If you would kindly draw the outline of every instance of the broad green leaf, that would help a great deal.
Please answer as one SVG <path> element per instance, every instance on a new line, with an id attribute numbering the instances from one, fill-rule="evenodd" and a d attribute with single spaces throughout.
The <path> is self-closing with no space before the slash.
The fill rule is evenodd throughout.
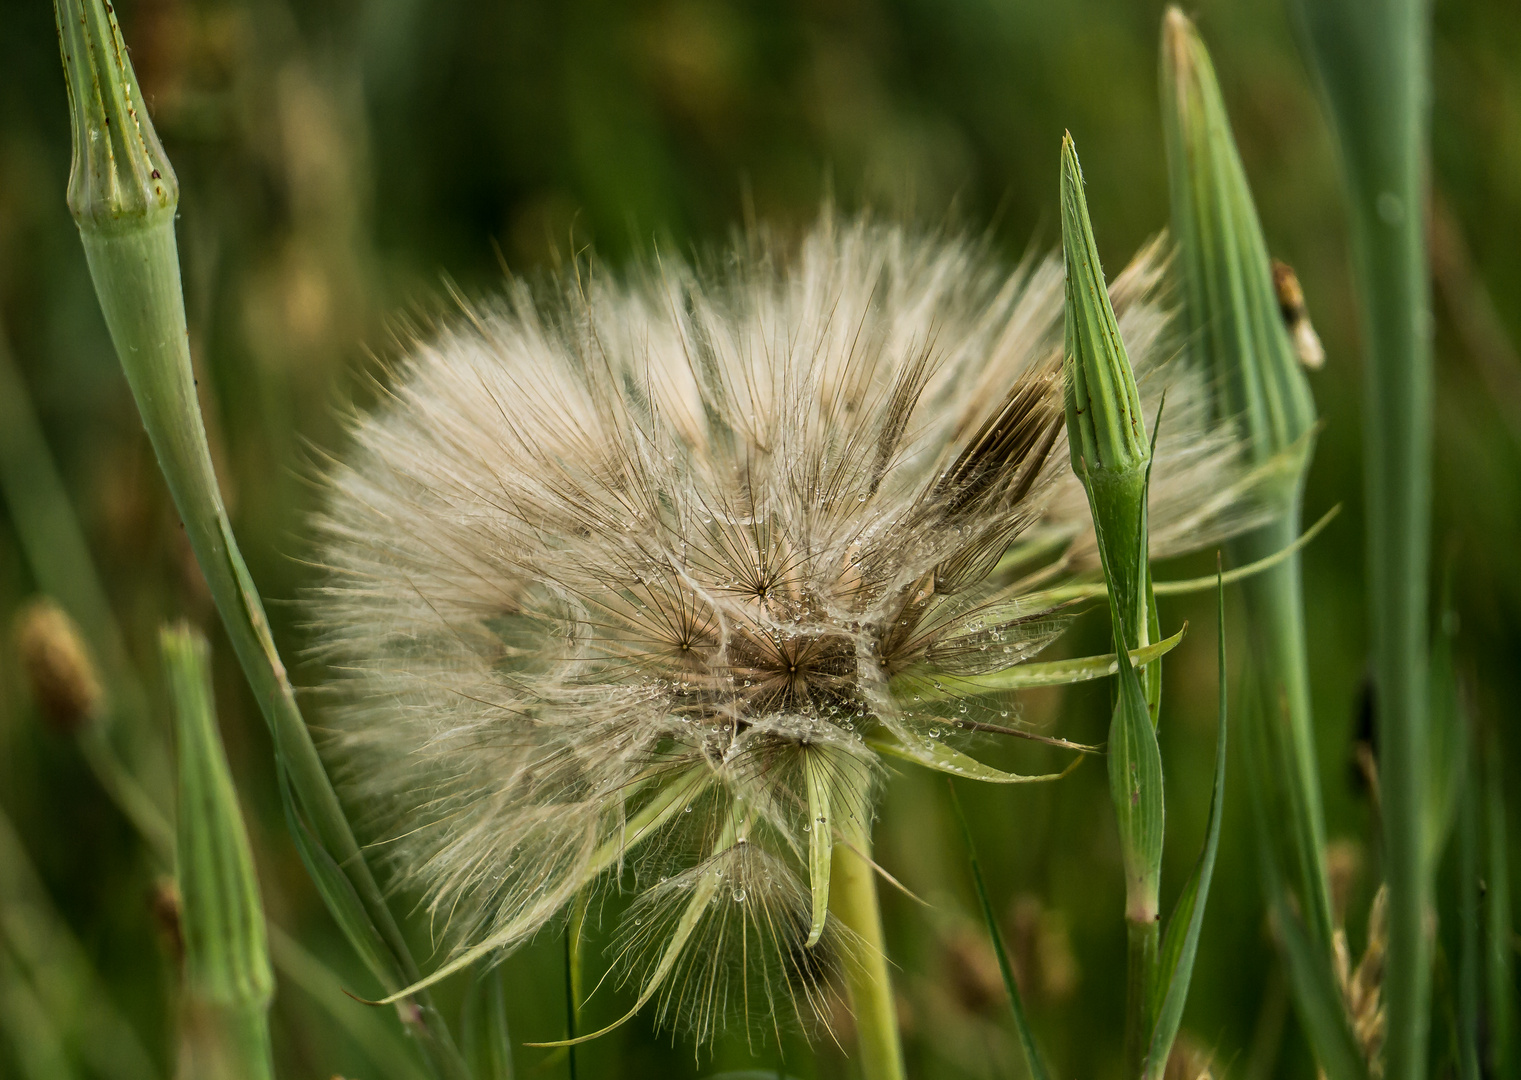
<path id="1" fill-rule="evenodd" d="M 1299 37 L 1317 74 L 1343 165 L 1366 375 L 1360 418 L 1364 434 L 1365 525 L 1370 544 L 1363 588 L 1375 642 L 1371 650 L 1379 737 L 1381 868 L 1388 890 L 1388 942 L 1380 994 L 1387 1022 L 1382 1065 L 1388 1080 L 1421 1080 L 1428 1073 L 1432 970 L 1428 923 L 1435 868 L 1425 856 L 1430 723 L 1425 628 L 1429 616 L 1434 376 L 1430 262 L 1426 236 L 1431 172 L 1431 11 L 1430 0 L 1297 0 Z"/>

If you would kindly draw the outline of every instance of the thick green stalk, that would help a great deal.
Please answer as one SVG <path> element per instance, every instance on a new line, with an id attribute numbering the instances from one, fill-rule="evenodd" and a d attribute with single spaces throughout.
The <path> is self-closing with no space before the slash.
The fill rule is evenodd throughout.
<path id="1" fill-rule="evenodd" d="M 214 475 L 194 386 L 173 221 L 178 201 L 178 182 L 141 104 L 142 98 L 113 14 L 97 0 L 58 0 L 55 4 L 75 141 L 68 195 L 107 325 L 163 473 L 230 640 L 271 731 L 280 768 L 318 852 L 299 834 L 296 839 L 335 916 L 380 980 L 392 990 L 416 981 L 420 972 L 362 854 L 309 733 L 272 640 L 261 601 L 236 544 Z M 419 994 L 414 1028 L 439 1074 L 462 1078 L 467 1072 L 443 1021 L 425 994 Z"/>
<path id="2" fill-rule="evenodd" d="M 856 1026 L 860 1069 L 863 1080 L 904 1080 L 906 1074 L 891 979 L 887 961 L 874 869 L 868 861 L 870 840 L 862 829 L 852 840 L 852 845 L 836 844 L 833 850 L 829 910 L 857 939 L 857 948 L 846 964 L 847 991 Z"/>
<path id="3" fill-rule="evenodd" d="M 1433 869 L 1423 851 L 1428 731 L 1427 671 L 1432 421 L 1432 323 L 1424 225 L 1429 109 L 1429 13 L 1427 0 L 1301 0 L 1300 11 L 1308 49 L 1318 71 L 1338 139 L 1352 213 L 1354 260 L 1364 347 L 1364 441 L 1367 514 L 1369 615 L 1375 676 L 1386 878 L 1389 890 L 1389 940 L 1383 995 L 1387 1011 L 1385 1075 L 1390 1080 L 1414 1080 L 1425 1075 L 1430 983 L 1426 921 L 1431 908 Z"/>
<path id="4" fill-rule="evenodd" d="M 1127 1075 L 1137 1077 L 1143 1076 L 1154 1024 L 1154 1006 L 1152 991 L 1155 982 L 1161 936 L 1159 918 L 1147 921 L 1132 919 L 1127 921 L 1127 1005 L 1124 1034 L 1124 1047 Z"/>

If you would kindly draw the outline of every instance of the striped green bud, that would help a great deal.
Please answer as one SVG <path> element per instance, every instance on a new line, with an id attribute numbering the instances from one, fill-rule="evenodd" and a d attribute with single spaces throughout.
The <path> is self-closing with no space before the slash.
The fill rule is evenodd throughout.
<path id="1" fill-rule="evenodd" d="M 68 91 L 74 147 L 66 201 L 83 232 L 117 232 L 173 219 L 178 203 L 178 182 L 149 117 L 111 5 L 72 0 L 55 0 L 55 12 Z"/>

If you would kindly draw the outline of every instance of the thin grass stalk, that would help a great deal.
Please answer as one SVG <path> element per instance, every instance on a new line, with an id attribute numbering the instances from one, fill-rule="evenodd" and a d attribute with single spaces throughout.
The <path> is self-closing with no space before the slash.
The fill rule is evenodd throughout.
<path id="1" fill-rule="evenodd" d="M 1426 1073 L 1430 978 L 1426 925 L 1431 906 L 1433 870 L 1425 856 L 1422 839 L 1428 718 L 1427 668 L 1432 430 L 1432 323 L 1424 225 L 1429 114 L 1429 4 L 1423 0 L 1301 0 L 1299 7 L 1305 42 L 1319 76 L 1335 129 L 1351 208 L 1354 263 L 1366 360 L 1364 374 L 1364 440 L 1367 513 L 1369 615 L 1376 691 L 1386 877 L 1389 890 L 1389 943 L 1383 990 L 1388 1026 L 1384 1065 L 1388 1080 L 1416 1080 Z"/>
<path id="2" fill-rule="evenodd" d="M 845 965 L 846 990 L 856 1025 L 858 1060 L 862 1080 L 904 1080 L 906 1074 L 893 989 L 887 960 L 874 867 L 870 862 L 870 836 L 864 828 L 859 830 L 845 843 L 836 843 L 833 849 L 829 911 L 857 939 L 853 953 Z"/>
<path id="3" fill-rule="evenodd" d="M 1035 1041 L 1014 973 L 983 878 L 972 835 L 953 782 L 947 778 L 953 808 L 966 846 L 975 889 L 983 917 L 992 943 L 1023 1051 L 1026 1064 L 1032 1080 L 1049 1080 L 1051 1072 Z"/>
<path id="4" fill-rule="evenodd" d="M 497 965 L 477 973 L 466 993 L 463 1009 L 462 1046 L 478 1080 L 513 1080 L 512 1043 L 508 1027 L 502 967 Z"/>
<path id="5" fill-rule="evenodd" d="M 0 948 L 0 1031 L 8 1036 L 15 1060 L 25 1080 L 76 1080 L 80 1075 L 71 1062 L 64 1041 L 43 1001 L 6 951 Z"/>
<path id="6" fill-rule="evenodd" d="M 1502 747 L 1492 731 L 1482 744 L 1484 841 L 1483 862 L 1486 887 L 1482 904 L 1485 996 L 1484 1011 L 1487 1041 L 1484 1065 L 1489 1076 L 1502 1080 L 1514 1080 L 1521 1072 L 1515 1045 L 1517 1016 L 1515 980 L 1515 936 L 1511 903 L 1509 850 L 1506 837 Z"/>
<path id="7" fill-rule="evenodd" d="M 1479 867 L 1481 784 L 1478 777 L 1478 763 L 1471 728 L 1465 724 L 1465 757 L 1462 786 L 1458 796 L 1457 849 L 1457 914 L 1459 925 L 1459 949 L 1457 969 L 1455 1042 L 1458 1080 L 1480 1080 L 1482 1074 L 1480 1048 L 1482 974 L 1481 921 L 1482 900 Z"/>
<path id="8" fill-rule="evenodd" d="M 150 122 L 113 13 L 97 0 L 57 0 L 55 7 L 76 142 L 68 193 L 106 322 L 163 473 L 230 640 L 271 731 L 282 778 L 292 791 L 288 806 L 312 835 L 297 830 L 296 840 L 334 915 L 382 983 L 392 990 L 416 981 L 420 973 L 357 843 L 300 712 L 273 641 L 262 604 L 233 536 L 213 471 L 191 367 L 174 223 L 178 200 L 178 183 Z M 413 1027 L 439 1075 L 463 1078 L 467 1072 L 444 1022 L 426 994 L 418 994 Z"/>

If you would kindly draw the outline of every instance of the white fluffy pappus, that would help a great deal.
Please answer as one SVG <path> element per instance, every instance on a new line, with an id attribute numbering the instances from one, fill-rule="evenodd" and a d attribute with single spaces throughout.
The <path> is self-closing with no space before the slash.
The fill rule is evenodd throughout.
<path id="1" fill-rule="evenodd" d="M 834 843 L 866 849 L 883 754 L 995 783 L 1039 779 L 991 770 L 957 747 L 988 728 L 1010 732 L 1008 693 L 977 692 L 976 681 L 1027 661 L 1058 636 L 1070 616 L 1039 590 L 1097 565 L 1084 496 L 1067 463 L 1061 393 L 1062 269 L 1055 259 L 1002 267 L 979 243 L 829 215 L 792 246 L 752 236 L 703 271 L 666 259 L 620 280 L 589 270 L 553 290 L 518 284 L 409 351 L 379 408 L 354 422 L 352 451 L 329 472 L 315 555 L 324 574 L 307 599 L 320 657 L 332 673 L 334 739 L 327 750 L 362 828 L 391 859 L 397 887 L 422 897 L 455 956 L 441 974 L 523 942 L 587 888 L 636 891 L 616 943 L 615 966 L 661 1020 L 706 1039 L 728 1015 L 806 1023 L 828 1011 L 832 971 L 855 947 L 827 911 L 827 868 Z M 1150 415 L 1167 384 L 1150 513 L 1154 557 L 1203 546 L 1252 520 L 1234 436 L 1203 422 L 1203 388 L 1169 353 L 1160 244 L 1147 246 L 1110 289 Z"/>

